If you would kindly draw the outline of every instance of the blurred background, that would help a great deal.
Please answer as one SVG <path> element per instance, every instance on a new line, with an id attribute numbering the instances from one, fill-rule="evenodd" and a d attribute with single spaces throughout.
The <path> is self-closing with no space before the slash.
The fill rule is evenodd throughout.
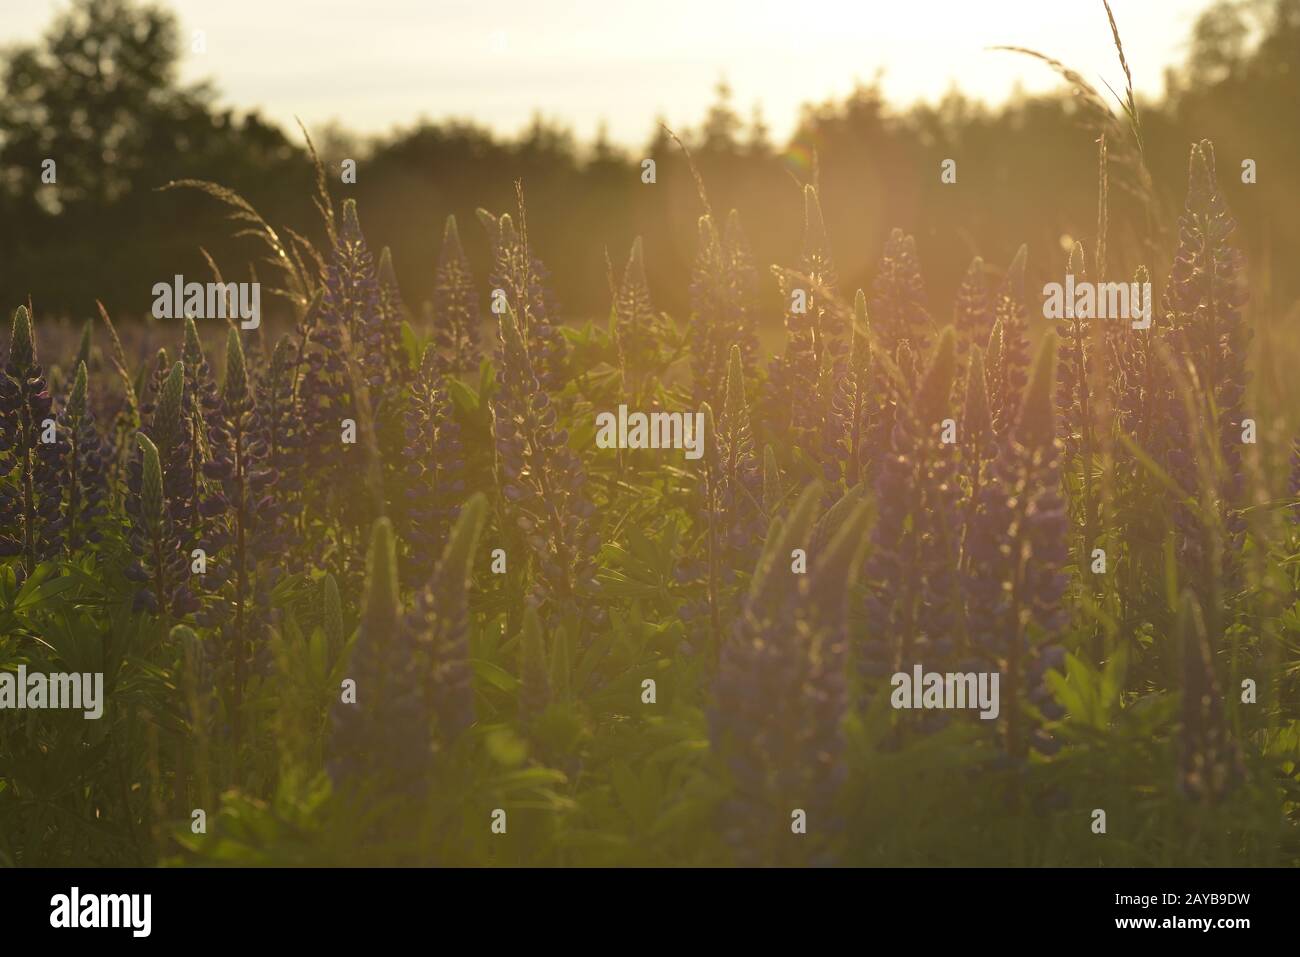
<path id="1" fill-rule="evenodd" d="M 534 249 L 550 269 L 564 320 L 604 319 L 609 309 L 606 255 L 619 269 L 635 236 L 642 235 L 656 307 L 684 316 L 701 200 L 667 124 L 692 151 L 716 211 L 738 208 L 759 264 L 796 262 L 802 213 L 800 182 L 819 185 L 833 254 L 846 292 L 867 284 L 892 226 L 916 234 L 932 312 L 942 318 L 973 255 L 1003 266 L 1021 243 L 1029 243 L 1031 279 L 1061 278 L 1068 243 L 1097 233 L 1098 147 L 1086 97 L 1043 60 L 990 46 L 1025 46 L 1057 59 L 1101 93 L 1122 125 L 1126 80 L 1101 0 L 973 4 L 920 1 L 895 8 L 817 2 L 615 5 L 588 3 L 470 5 L 402 0 L 274 4 L 79 0 L 26 3 L 0 17 L 0 298 L 7 311 L 30 296 L 38 316 L 85 318 L 98 298 L 122 321 L 147 314 L 157 280 L 211 278 L 199 246 L 209 251 L 228 279 L 245 279 L 258 248 L 237 236 L 214 199 L 189 191 L 158 192 L 167 181 L 188 177 L 218 181 L 245 196 L 269 222 L 320 240 L 324 233 L 311 202 L 314 175 L 295 116 L 315 139 L 337 197 L 355 196 L 371 248 L 389 245 L 407 304 L 429 297 L 444 218 L 454 213 L 480 283 L 486 272 L 487 244 L 473 209 L 512 210 L 516 178 L 523 182 Z M 1123 170 L 1111 170 L 1109 258 L 1118 279 L 1143 262 L 1164 276 L 1184 191 L 1189 144 L 1210 137 L 1250 267 L 1255 320 L 1268 323 L 1297 317 L 1300 276 L 1300 0 L 1117 0 L 1112 4 L 1136 91 L 1147 187 Z M 771 326 L 779 326 L 782 305 L 765 270 Z M 1240 182 L 1244 159 L 1256 161 L 1258 183 Z M 940 182 L 943 160 L 956 160 L 957 183 Z M 343 159 L 357 160 L 356 184 L 339 177 Z M 644 158 L 656 160 L 656 183 L 641 182 Z M 46 158 L 57 162 L 54 185 L 40 179 Z"/>

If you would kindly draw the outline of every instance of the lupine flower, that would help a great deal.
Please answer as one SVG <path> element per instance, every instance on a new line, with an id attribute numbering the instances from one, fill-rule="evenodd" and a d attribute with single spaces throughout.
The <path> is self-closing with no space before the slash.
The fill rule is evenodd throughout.
<path id="1" fill-rule="evenodd" d="M 378 290 L 377 319 L 366 343 L 361 362 L 367 381 L 377 406 L 394 398 L 407 377 L 408 367 L 402 343 L 401 328 L 407 316 L 397 279 L 390 249 L 386 246 L 382 248 L 376 272 Z"/>
<path id="2" fill-rule="evenodd" d="M 161 585 L 159 561 L 165 574 L 166 592 L 140 593 L 137 601 L 153 610 L 160 610 L 178 618 L 199 610 L 202 604 L 201 591 L 209 590 L 217 576 L 203 583 L 190 574 L 190 556 L 195 548 L 202 548 L 208 556 L 215 556 L 225 543 L 224 531 L 212 521 L 219 505 L 208 498 L 202 480 L 192 469 L 203 461 L 195 426 L 200 414 L 193 401 L 186 402 L 187 391 L 183 360 L 175 362 L 157 387 L 144 433 L 156 448 L 162 473 L 165 521 L 157 532 L 158 540 L 137 540 L 137 557 L 154 566 L 152 576 L 145 576 L 156 586 Z M 128 490 L 137 496 L 144 477 L 134 464 L 128 467 Z M 138 581 L 141 568 L 132 566 Z M 155 544 L 161 549 L 154 554 Z"/>
<path id="3" fill-rule="evenodd" d="M 356 703 L 335 702 L 331 712 L 331 731 L 327 769 L 336 786 L 390 785 L 411 794 L 420 790 L 428 774 L 431 756 L 426 692 L 413 668 L 414 634 L 403 625 L 399 599 L 395 541 L 390 522 L 383 517 L 375 522 L 366 565 L 366 589 L 358 636 L 353 651 L 349 676 L 356 684 Z"/>
<path id="4" fill-rule="evenodd" d="M 722 233 L 722 242 L 726 271 L 728 295 L 727 304 L 728 313 L 725 328 L 731 332 L 731 344 L 740 346 L 746 369 L 752 368 L 757 352 L 758 273 L 739 212 L 733 208 L 728 214 Z"/>
<path id="5" fill-rule="evenodd" d="M 122 386 L 124 395 L 113 416 L 110 445 L 112 452 L 109 461 L 110 466 L 109 487 L 116 490 L 124 484 L 124 477 L 135 448 L 134 436 L 144 420 L 140 406 L 140 399 L 127 368 L 127 362 L 124 350 L 110 318 L 102 303 L 97 303 L 101 318 L 109 332 L 111 348 L 109 354 L 112 364 Z"/>
<path id="6" fill-rule="evenodd" d="M 824 446 L 828 456 L 832 454 L 843 463 L 843 480 L 850 489 L 863 479 L 874 477 L 876 467 L 888 442 L 888 432 L 881 429 L 882 416 L 870 341 L 866 297 L 860 288 L 855 297 L 848 361 L 837 381 L 824 431 Z"/>
<path id="7" fill-rule="evenodd" d="M 896 228 L 891 233 L 885 245 L 882 260 L 874 282 L 870 306 L 872 328 L 886 352 L 893 355 L 905 340 L 914 352 L 926 350 L 934 331 L 934 322 L 928 310 L 914 239 Z"/>
<path id="8" fill-rule="evenodd" d="M 959 365 L 963 365 L 972 346 L 984 347 L 991 333 L 994 320 L 994 302 L 988 286 L 983 259 L 977 255 L 971 262 L 959 288 L 954 308 L 954 326 L 956 330 Z"/>
<path id="9" fill-rule="evenodd" d="M 1096 430 L 1093 408 L 1094 367 L 1092 321 L 1076 314 L 1067 321 L 1060 345 L 1059 375 L 1057 389 L 1057 421 L 1067 463 L 1072 467 L 1078 461 L 1080 492 L 1071 499 L 1075 507 L 1076 540 L 1081 543 L 1080 556 L 1089 555 L 1099 534 L 1099 505 L 1092 480 Z M 1087 259 L 1081 243 L 1074 243 L 1068 262 L 1067 274 L 1075 277 L 1076 282 L 1088 282 Z"/>
<path id="10" fill-rule="evenodd" d="M 637 237 L 633 244 L 614 303 L 614 333 L 623 379 L 623 390 L 633 408 L 639 406 L 643 378 L 654 366 L 658 351 L 655 337 L 657 326 L 645 274 L 641 238 Z"/>
<path id="11" fill-rule="evenodd" d="M 730 614 L 738 568 L 749 563 L 747 555 L 763 533 L 766 521 L 762 505 L 766 494 L 755 451 L 748 404 L 745 393 L 741 349 L 733 345 L 725 385 L 725 402 L 721 416 L 717 418 L 708 402 L 702 404 L 705 427 L 704 454 L 699 463 L 699 511 L 704 523 L 703 557 L 682 558 L 675 573 L 679 583 L 704 582 L 704 597 L 679 607 L 679 615 L 687 625 L 692 646 L 716 648 L 722 638 L 722 620 Z"/>
<path id="12" fill-rule="evenodd" d="M 184 488 L 190 502 L 186 520 L 200 537 L 202 546 L 211 553 L 226 545 L 222 524 L 210 520 L 220 509 L 219 503 L 213 501 L 206 479 L 206 469 L 211 459 L 213 438 L 210 423 L 221 416 L 224 408 L 224 398 L 205 356 L 193 320 L 187 318 L 182 359 L 185 381 L 181 404 L 182 414 L 181 438 L 189 444 L 184 453 L 173 455 L 184 475 Z"/>
<path id="13" fill-rule="evenodd" d="M 783 356 L 775 361 L 769 375 L 769 408 L 776 422 L 785 423 L 804 435 L 822 428 L 823 421 L 818 404 L 805 401 L 817 393 L 819 379 L 828 360 L 840 355 L 842 334 L 834 314 L 827 306 L 826 297 L 834 295 L 838 279 L 829 251 L 820 205 L 814 187 L 806 186 L 804 190 L 804 221 L 799 274 L 804 278 L 795 279 L 782 269 L 774 269 L 785 306 L 786 345 Z"/>
<path id="14" fill-rule="evenodd" d="M 957 574 L 961 522 L 955 446 L 941 442 L 942 421 L 951 416 L 951 399 L 956 359 L 955 333 L 950 326 L 943 332 L 931 362 L 911 401 L 899 397 L 890 450 L 876 478 L 877 521 L 872 532 L 872 546 L 866 567 L 869 582 L 868 619 L 873 625 L 871 637 L 858 647 L 858 666 L 871 676 L 898 670 L 902 665 L 941 660 L 952 651 L 952 640 L 960 625 Z"/>
<path id="15" fill-rule="evenodd" d="M 963 531 L 963 542 L 969 534 L 997 446 L 993 431 L 982 350 L 977 346 L 971 346 L 966 378 L 961 424 L 960 443 L 962 462 L 962 473 L 965 484 L 965 527 Z M 962 568 L 969 567 L 969 555 L 963 547 Z"/>
<path id="16" fill-rule="evenodd" d="M 705 426 L 705 453 L 698 462 L 700 503 L 697 514 L 702 516 L 704 527 L 703 555 L 695 554 L 683 555 L 678 561 L 674 576 L 679 584 L 687 585 L 704 579 L 704 594 L 702 598 L 689 600 L 678 608 L 678 616 L 687 628 L 688 647 L 695 649 L 706 647 L 716 650 L 722 641 L 722 580 L 725 574 L 728 583 L 733 575 L 730 569 L 723 570 L 721 512 L 717 504 L 720 484 L 720 460 L 716 452 L 717 425 L 711 405 L 707 401 L 700 404 Z"/>
<path id="17" fill-rule="evenodd" d="M 823 354 L 812 407 L 818 426 L 818 443 L 816 451 L 821 460 L 822 476 L 825 486 L 825 505 L 829 506 L 843 494 L 846 451 L 850 424 L 840 403 L 840 382 L 845 378 L 847 365 L 842 358 L 837 361 L 828 349 Z"/>
<path id="18" fill-rule="evenodd" d="M 302 471 L 313 480 L 304 487 L 303 500 L 313 513 L 332 518 L 334 522 L 357 533 L 368 527 L 385 491 L 374 473 L 372 453 L 378 438 L 366 430 L 375 426 L 368 381 L 371 372 L 362 367 L 359 360 L 372 351 L 388 357 L 398 329 L 390 329 L 381 316 L 379 285 L 372 258 L 359 225 L 354 200 L 344 203 L 343 222 L 333 250 L 319 307 L 307 310 L 312 316 L 300 359 L 304 368 L 297 392 L 302 424 Z M 360 570 L 347 552 L 339 549 L 337 571 L 348 589 L 359 584 Z M 340 431 L 345 419 L 356 423 L 357 444 L 341 442 Z M 360 467 L 359 459 L 367 459 L 372 468 Z"/>
<path id="19" fill-rule="evenodd" d="M 18 490 L 0 485 L 0 514 L 4 531 L 0 533 L 0 556 L 19 554 L 24 558 L 19 577 L 31 574 L 38 562 L 54 555 L 62 546 L 66 520 L 63 511 L 61 473 L 68 447 L 68 437 L 55 428 L 54 442 L 43 441 L 54 408 L 43 369 L 39 364 L 32 321 L 28 309 L 21 305 L 15 312 L 11 332 L 9 356 L 0 378 L 0 468 L 6 473 L 17 467 Z"/>
<path id="20" fill-rule="evenodd" d="M 179 684 L 187 717 L 198 744 L 200 775 L 200 794 L 206 793 L 206 783 L 203 779 L 209 730 L 215 726 L 218 716 L 218 697 L 212 693 L 217 681 L 213 666 L 212 643 L 202 640 L 188 625 L 178 624 L 170 630 L 169 639 L 172 646 L 179 650 L 182 664 Z"/>
<path id="21" fill-rule="evenodd" d="M 277 493 L 283 498 L 300 490 L 303 484 L 300 451 L 305 441 L 296 407 L 294 392 L 295 348 L 290 338 L 286 334 L 278 340 L 272 354 L 271 363 L 261 366 L 257 390 L 257 404 L 266 427 L 268 446 L 268 465 L 277 475 Z"/>
<path id="22" fill-rule="evenodd" d="M 1158 406 L 1166 401 L 1163 396 L 1157 396 L 1158 379 L 1157 360 L 1154 347 L 1156 333 L 1154 316 L 1151 329 L 1125 329 L 1123 334 L 1109 337 L 1108 346 L 1112 372 L 1110 379 L 1110 403 L 1121 429 L 1133 437 L 1139 446 L 1145 449 L 1152 448 L 1151 429 Z M 1139 266 L 1132 281 L 1141 289 L 1151 280 L 1146 266 Z"/>
<path id="23" fill-rule="evenodd" d="M 914 392 L 917 387 L 920 368 L 917 353 L 909 340 L 902 340 L 898 345 L 894 358 L 896 367 L 901 375 L 906 395 Z"/>
<path id="24" fill-rule="evenodd" d="M 424 568 L 423 576 L 442 551 L 452 522 L 465 495 L 465 456 L 441 358 L 435 345 L 431 344 L 425 350 L 419 372 L 412 384 L 410 402 L 405 414 L 406 447 L 404 455 L 408 480 L 405 502 L 405 537 L 411 551 L 411 573 Z"/>
<path id="25" fill-rule="evenodd" d="M 1050 643 L 1068 621 L 1061 602 L 1067 586 L 1068 536 L 1069 521 L 1060 490 L 1059 462 L 1061 446 L 1054 421 L 1052 393 L 1055 376 L 1055 337 L 1049 335 L 1041 347 L 1013 430 L 999 438 L 999 451 L 988 482 L 981 488 L 975 516 L 967 534 L 968 573 L 965 577 L 969 649 L 976 659 L 993 664 L 1000 673 L 1007 717 L 1006 750 L 1013 757 L 1022 757 L 1027 743 L 1021 702 L 1030 701 L 1049 719 L 1060 714 L 1042 679 L 1048 669 L 1063 662 L 1064 651 Z M 1050 750 L 1052 741 L 1036 730 L 1032 742 L 1039 750 Z"/>
<path id="26" fill-rule="evenodd" d="M 104 466 L 106 450 L 87 402 L 88 379 L 85 363 L 79 361 L 73 385 L 64 409 L 59 416 L 59 430 L 66 434 L 67 451 L 60 485 L 66 496 L 64 515 L 66 532 L 65 539 L 71 549 L 83 540 L 97 542 L 103 535 L 94 525 L 107 511 L 107 491 Z"/>
<path id="27" fill-rule="evenodd" d="M 156 353 L 151 367 L 141 366 L 135 391 L 139 397 L 142 422 L 151 421 L 165 382 L 171 371 L 173 364 L 165 348 L 160 348 Z"/>
<path id="28" fill-rule="evenodd" d="M 1022 245 L 1016 253 L 994 298 L 994 331 L 991 335 L 986 368 L 989 384 L 990 408 L 995 431 L 1000 435 L 1013 425 L 1027 377 L 1029 364 L 1027 328 L 1027 308 L 1025 294 L 1025 270 L 1027 259 L 1027 247 Z M 997 348 L 992 344 L 995 336 L 997 340 Z"/>
<path id="29" fill-rule="evenodd" d="M 1237 225 L 1217 187 L 1213 146 L 1207 139 L 1192 147 L 1186 208 L 1179 222 L 1179 244 L 1165 296 L 1165 310 L 1182 346 L 1198 370 L 1203 387 L 1212 390 L 1216 406 L 1221 412 L 1222 451 L 1234 477 L 1240 458 L 1240 425 L 1241 409 L 1249 376 L 1245 369 L 1251 333 L 1243 318 L 1242 309 L 1247 297 L 1241 282 L 1242 255 L 1228 243 Z"/>
<path id="30" fill-rule="evenodd" d="M 489 234 L 493 263 L 489 276 L 489 283 L 494 292 L 494 311 L 496 307 L 495 290 L 505 293 L 505 304 L 514 315 L 525 348 L 533 367 L 533 372 L 543 388 L 559 388 L 565 380 L 568 346 L 557 325 L 559 311 L 549 287 L 546 267 L 532 253 L 528 238 L 522 196 L 520 191 L 518 227 L 508 213 L 497 217 L 481 209 L 476 212 Z"/>
<path id="31" fill-rule="evenodd" d="M 579 457 L 568 447 L 568 432 L 557 427 L 557 413 L 537 374 L 512 308 L 507 308 L 500 321 L 499 388 L 492 400 L 492 418 L 499 490 L 509 513 L 536 560 L 542 587 L 535 600 L 549 602 L 568 612 L 599 618 L 598 608 L 582 599 L 594 587 L 595 557 L 601 541 L 591 522 L 596 510 L 587 490 L 587 475 Z"/>
<path id="32" fill-rule="evenodd" d="M 817 555 L 806 576 L 794 576 L 783 585 L 790 549 L 808 543 L 821 492 L 816 482 L 806 490 L 787 520 L 774 519 L 739 616 L 721 651 L 709 724 L 710 740 L 731 774 L 732 796 L 725 806 L 725 835 L 743 862 L 785 860 L 788 853 L 762 839 L 796 808 L 803 808 L 825 835 L 835 830 L 834 797 L 843 773 L 841 724 L 848 704 L 845 678 L 847 585 L 855 575 L 861 552 L 865 507 L 859 505 L 826 550 Z"/>
<path id="33" fill-rule="evenodd" d="M 697 254 L 692 268 L 691 291 L 692 394 L 696 403 L 720 404 L 719 389 L 724 378 L 731 346 L 739 345 L 743 359 L 751 358 L 756 348 L 754 325 L 754 297 L 756 276 L 738 215 L 733 211 L 721 236 L 710 216 L 702 216 L 699 221 Z"/>
<path id="34" fill-rule="evenodd" d="M 1056 403 L 1058 425 L 1068 459 L 1091 451 L 1093 426 L 1090 408 L 1091 378 L 1092 364 L 1090 332 L 1091 319 L 1075 315 L 1065 321 L 1065 327 L 1060 339 L 1059 376 Z M 1076 242 L 1071 251 L 1067 267 L 1067 274 L 1075 277 L 1076 283 L 1088 283 L 1087 260 L 1081 243 Z"/>
<path id="35" fill-rule="evenodd" d="M 449 214 L 445 224 L 441 251 L 436 272 L 432 306 L 434 337 L 441 354 L 445 356 L 453 373 L 473 370 L 479 361 L 479 328 L 480 316 L 479 301 L 468 259 L 462 248 L 455 217 Z"/>
<path id="36" fill-rule="evenodd" d="M 761 481 L 750 421 L 750 412 L 746 398 L 740 347 L 732 345 L 725 386 L 725 399 L 722 414 L 718 420 L 716 436 L 707 436 L 713 446 L 704 453 L 716 455 L 716 495 L 712 504 L 717 513 L 720 544 L 730 557 L 744 553 L 762 532 L 762 518 L 759 506 L 762 492 Z"/>
<path id="37" fill-rule="evenodd" d="M 1217 187 L 1213 147 L 1207 139 L 1192 147 L 1189 168 L 1189 184 L 1185 210 L 1179 221 L 1179 244 L 1165 296 L 1164 310 L 1171 328 L 1169 338 L 1177 353 L 1188 357 L 1194 366 L 1199 387 L 1213 403 L 1219 419 L 1211 424 L 1217 436 L 1224 469 L 1218 493 L 1231 546 L 1242 534 L 1244 524 L 1235 509 L 1241 503 L 1244 479 L 1241 451 L 1241 421 L 1245 416 L 1244 401 L 1249 375 L 1245 368 L 1251 334 L 1241 311 L 1247 297 L 1242 282 L 1242 256 L 1228 243 L 1236 225 Z M 1174 399 L 1165 431 L 1169 435 L 1167 464 L 1171 474 L 1187 488 L 1196 487 L 1197 465 L 1190 457 L 1192 423 L 1186 421 L 1186 410 Z M 1195 532 L 1196 520 L 1178 508 L 1175 515 L 1185 533 L 1179 547 L 1193 567 L 1204 564 Z M 1224 553 L 1231 566 L 1239 549 L 1228 546 Z"/>
<path id="38" fill-rule="evenodd" d="M 355 200 L 346 200 L 343 207 L 342 224 L 326 275 L 321 319 L 325 325 L 336 329 L 367 359 L 372 356 L 384 363 L 395 350 L 400 339 L 392 312 L 391 289 L 382 292 L 374 260 L 360 227 Z M 385 309 L 385 297 L 389 297 L 388 310 Z"/>
<path id="39" fill-rule="evenodd" d="M 482 493 L 477 493 L 466 502 L 426 588 L 417 598 L 415 606 L 407 617 L 406 626 L 414 631 L 416 647 L 414 662 L 416 673 L 430 675 L 425 700 L 436 719 L 437 734 L 441 743 L 449 743 L 475 722 L 473 672 L 470 662 L 469 608 L 468 599 L 471 586 L 473 561 L 487 512 L 487 502 Z"/>
<path id="40" fill-rule="evenodd" d="M 396 552 L 391 523 L 385 518 L 376 522 L 368 558 L 365 603 L 350 668 L 358 690 L 356 704 L 338 703 L 333 707 L 328 771 L 336 783 L 362 784 L 373 778 L 413 794 L 426 784 L 436 750 L 450 745 L 475 719 L 470 659 L 468 594 L 473 557 L 486 515 L 486 499 L 479 493 L 466 503 L 431 579 L 405 614 L 400 609 Z"/>
<path id="41" fill-rule="evenodd" d="M 163 618 L 181 618 L 197 610 L 201 606 L 189 586 L 190 552 L 184 548 L 166 504 L 163 472 L 159 450 L 144 432 L 135 436 L 141 454 L 132 459 L 128 467 L 128 495 L 126 510 L 133 520 L 130 542 L 137 560 L 125 570 L 126 578 L 139 586 L 134 599 L 134 608 L 156 614 Z"/>
<path id="42" fill-rule="evenodd" d="M 14 315 L 9 341 L 9 357 L 0 376 L 0 473 L 8 473 L 17 465 L 18 490 L 0 485 L 0 519 L 4 519 L 4 532 L 0 532 L 0 555 L 23 555 L 23 565 L 18 571 L 19 580 L 30 574 L 40 560 L 53 557 L 63 546 L 67 520 L 62 499 L 62 468 L 69 445 L 68 429 L 56 425 L 52 443 L 46 441 L 54 407 L 43 369 L 36 354 L 36 340 L 29 310 L 20 305 Z"/>
<path id="43" fill-rule="evenodd" d="M 267 465 L 269 445 L 265 423 L 258 410 L 250 386 L 239 331 L 232 325 L 227 335 L 226 372 L 221 405 L 206 417 L 213 458 L 204 466 L 205 476 L 219 483 L 220 491 L 212 497 L 220 506 L 230 545 L 225 563 L 233 580 L 228 583 L 233 619 L 223 622 L 233 664 L 233 705 L 236 748 L 239 740 L 239 716 L 245 679 L 250 669 L 266 670 L 270 663 L 266 641 L 261 640 L 270 612 L 270 591 L 282 570 L 278 562 L 254 576 L 254 568 L 281 558 L 287 541 L 281 532 L 281 511 L 274 495 L 276 475 Z"/>

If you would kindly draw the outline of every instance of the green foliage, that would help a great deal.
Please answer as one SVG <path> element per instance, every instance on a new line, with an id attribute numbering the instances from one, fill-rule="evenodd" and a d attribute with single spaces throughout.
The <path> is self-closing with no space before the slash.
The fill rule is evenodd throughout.
<path id="1" fill-rule="evenodd" d="M 142 349 L 125 350 L 106 314 L 107 364 L 95 356 L 88 325 L 76 347 L 50 349 L 24 305 L 15 310 L 0 393 L 0 673 L 102 673 L 103 718 L 57 709 L 0 710 L 0 863 L 18 865 L 646 865 L 1296 865 L 1300 859 L 1300 550 L 1291 460 L 1300 404 L 1284 373 L 1296 349 L 1253 355 L 1251 391 L 1230 390 L 1215 322 L 1235 298 L 1177 259 L 1178 335 L 1128 341 L 1043 338 L 1029 366 L 1023 246 L 994 293 L 979 258 L 969 271 L 956 329 L 932 323 L 915 241 L 896 230 L 867 293 L 839 298 L 827 249 L 858 265 L 869 242 L 842 207 L 830 172 L 775 209 L 800 237 L 812 316 L 764 296 L 738 217 L 703 216 L 694 282 L 651 299 L 656 242 L 638 239 L 599 307 L 611 322 L 561 325 L 540 260 L 559 227 L 544 214 L 486 215 L 497 281 L 482 285 L 448 219 L 440 303 L 423 326 L 401 306 L 402 245 L 372 263 L 353 196 L 336 213 L 324 185 L 315 197 L 330 246 L 320 254 L 296 231 L 287 245 L 240 192 L 204 184 L 267 249 L 295 311 L 293 331 L 274 345 L 229 326 L 219 389 L 195 322 L 147 328 Z M 971 660 L 1005 675 L 999 718 L 908 713 L 880 691 L 896 668 L 967 671 Z M 700 413 L 706 445 L 698 462 L 674 448 L 598 449 L 593 418 L 630 401 L 634 411 Z M 1077 397 L 1091 386 L 1089 362 L 1114 396 L 1137 395 L 1081 449 L 1058 440 L 1072 412 L 1054 404 L 1064 375 Z M 142 92 L 175 58 L 165 20 L 118 2 L 74 7 L 113 37 L 153 23 L 162 33 L 126 92 Z M 1209 143 L 1193 148 L 1190 223 L 1213 234 L 1215 264 L 1233 262 Z M 1246 453 L 1222 455 L 1218 395 L 1277 418 Z M 798 348 L 765 365 L 754 341 L 755 316 L 785 311 Z M 82 53 L 60 62 L 7 61 L 35 84 L 31 103 L 49 102 Z M 1110 564 L 1100 581 L 1071 521 L 1087 488 Z M 5 158 L 33 149 L 33 114 L 7 102 L 0 115 Z M 495 350 L 480 350 L 475 297 L 508 284 Z M 46 417 L 77 426 L 76 469 L 34 439 Z M 700 182 L 734 135 L 733 116 L 720 109 L 705 130 Z M 1146 157 L 1158 150 L 1158 112 L 1122 101 Z M 127 187 L 115 170 L 78 187 L 107 195 Z M 807 840 L 789 830 L 791 810 L 809 811 Z M 1088 830 L 1093 808 L 1109 814 L 1105 839 Z M 344 417 L 361 431 L 355 447 L 339 438 Z M 119 112 L 107 126 L 141 132 Z"/>

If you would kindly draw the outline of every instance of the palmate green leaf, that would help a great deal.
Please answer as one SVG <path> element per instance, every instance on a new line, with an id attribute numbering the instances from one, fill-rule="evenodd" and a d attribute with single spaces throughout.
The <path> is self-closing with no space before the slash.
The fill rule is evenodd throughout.
<path id="1" fill-rule="evenodd" d="M 76 580 L 70 576 L 51 577 L 58 570 L 58 566 L 52 563 L 41 563 L 19 591 L 12 608 L 17 612 L 30 613 L 39 605 L 71 588 L 76 584 Z"/>
<path id="2" fill-rule="evenodd" d="M 481 410 L 479 394 L 458 379 L 448 378 L 447 382 L 448 392 L 453 402 L 470 419 L 477 417 Z"/>
<path id="3" fill-rule="evenodd" d="M 602 569 L 597 577 L 601 587 L 602 594 L 611 599 L 653 598 L 664 595 L 665 591 L 661 584 L 634 580 L 618 572 Z"/>
<path id="4" fill-rule="evenodd" d="M 1050 670 L 1045 678 L 1055 697 L 1066 710 L 1070 721 L 1098 731 L 1105 731 L 1112 723 L 1120 706 L 1124 677 L 1127 667 L 1127 651 L 1121 646 L 1101 669 L 1095 668 L 1074 654 L 1067 654 L 1065 675 Z"/>

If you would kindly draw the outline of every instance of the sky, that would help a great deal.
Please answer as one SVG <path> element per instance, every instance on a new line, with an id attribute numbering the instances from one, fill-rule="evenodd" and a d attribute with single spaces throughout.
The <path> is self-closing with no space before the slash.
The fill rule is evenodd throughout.
<path id="1" fill-rule="evenodd" d="M 698 124 L 722 78 L 732 87 L 734 107 L 747 118 L 757 103 L 778 143 L 794 129 L 800 104 L 842 97 L 880 72 L 883 91 L 891 102 L 937 101 L 956 84 L 966 94 L 997 103 L 1018 87 L 1035 93 L 1060 86 L 1050 69 L 1026 57 L 985 49 L 997 43 L 1030 47 L 1068 63 L 1104 91 L 1100 78 L 1119 90 L 1124 83 L 1101 0 L 557 0 L 173 0 L 186 39 L 203 30 L 206 52 L 186 51 L 180 78 L 212 80 L 224 105 L 260 112 L 287 126 L 297 114 L 312 129 L 331 121 L 362 134 L 384 133 L 419 119 L 471 119 L 508 135 L 523 129 L 536 112 L 565 123 L 587 141 L 604 122 L 611 140 L 629 147 L 648 142 L 656 116 L 682 128 Z M 1207 0 L 1111 0 L 1139 95 L 1160 95 L 1165 68 L 1182 62 L 1194 17 Z M 50 0 L 0 0 L 0 44 L 37 39 L 63 3 Z"/>

